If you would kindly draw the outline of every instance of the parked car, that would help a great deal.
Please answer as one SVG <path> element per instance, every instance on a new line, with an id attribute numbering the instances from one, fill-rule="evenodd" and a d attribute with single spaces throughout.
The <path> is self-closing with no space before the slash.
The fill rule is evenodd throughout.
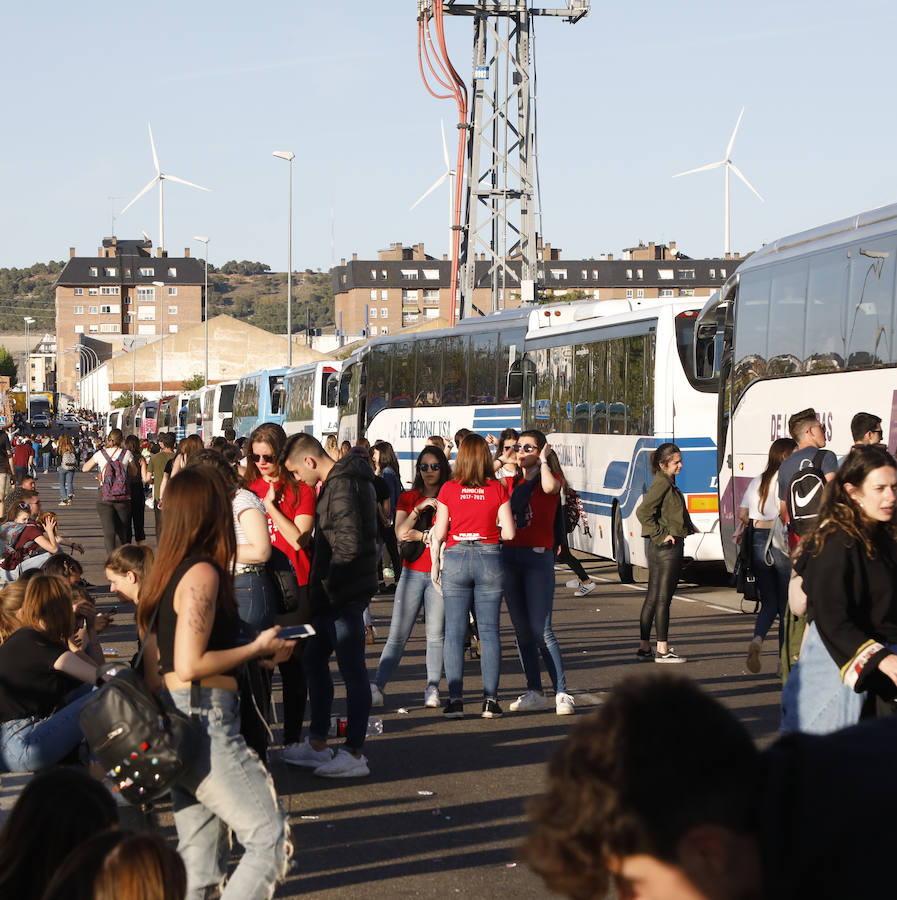
<path id="1" fill-rule="evenodd" d="M 34 415 L 31 419 L 31 423 L 32 429 L 39 429 L 41 428 L 46 429 L 50 427 L 50 420 L 47 415 L 41 413 Z"/>

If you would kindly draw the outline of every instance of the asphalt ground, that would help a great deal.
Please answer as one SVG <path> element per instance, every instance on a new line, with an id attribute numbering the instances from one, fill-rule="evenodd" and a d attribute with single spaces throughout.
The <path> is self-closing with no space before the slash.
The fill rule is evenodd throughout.
<path id="1" fill-rule="evenodd" d="M 465 663 L 466 719 L 445 721 L 439 709 L 424 709 L 425 645 L 423 622 L 416 625 L 395 678 L 387 688 L 385 707 L 371 712 L 383 720 L 383 734 L 369 738 L 365 748 L 372 774 L 364 779 L 324 780 L 280 761 L 278 726 L 269 761 L 278 793 L 292 823 L 295 848 L 293 872 L 275 896 L 332 898 L 382 896 L 433 898 L 513 895 L 517 898 L 548 896 L 544 886 L 518 857 L 518 848 L 527 830 L 525 804 L 541 790 L 546 762 L 579 718 L 600 703 L 606 690 L 654 663 L 637 663 L 638 617 L 648 573 L 637 569 L 635 585 L 620 585 L 614 564 L 587 558 L 583 561 L 598 586 L 589 596 L 578 598 L 564 583 L 574 576 L 565 568 L 557 569 L 554 623 L 577 713 L 559 718 L 553 710 L 513 714 L 507 704 L 526 689 L 507 613 L 502 613 L 501 719 L 483 720 L 479 716 L 481 686 L 478 660 Z M 689 662 L 663 669 L 689 675 L 737 714 L 761 745 L 771 741 L 777 728 L 780 690 L 774 637 L 765 644 L 762 674 L 749 675 L 744 663 L 755 618 L 739 613 L 739 603 L 721 568 L 686 569 L 672 606 L 670 641 Z M 43 508 L 58 511 L 62 534 L 85 543 L 85 578 L 95 586 L 100 610 L 113 605 L 103 574 L 104 549 L 95 506 L 96 480 L 77 473 L 75 505 L 59 510 L 56 474 L 38 477 Z M 122 603 L 114 624 L 101 639 L 128 659 L 136 644 L 132 614 Z M 367 651 L 368 671 L 373 675 L 388 630 L 393 596 L 381 595 L 371 605 L 378 640 Z M 0 807 L 8 809 L 27 776 L 4 776 Z M 154 825 L 175 843 L 173 820 L 164 802 L 155 809 Z M 335 715 L 344 713 L 344 691 L 333 663 L 336 684 Z M 153 514 L 147 509 L 147 539 L 153 544 Z M 275 677 L 275 701 L 280 712 L 279 677 Z M 125 823 L 133 823 L 133 813 L 124 811 Z M 661 742 L 677 737 L 658 734 Z"/>

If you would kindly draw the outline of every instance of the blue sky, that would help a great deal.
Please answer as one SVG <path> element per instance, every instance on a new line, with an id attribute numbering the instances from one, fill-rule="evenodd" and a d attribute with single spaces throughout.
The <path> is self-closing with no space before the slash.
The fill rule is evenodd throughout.
<path id="1" fill-rule="evenodd" d="M 213 189 L 207 194 L 169 182 L 165 194 L 165 235 L 171 255 L 203 252 L 193 235 L 210 235 L 210 260 L 253 259 L 286 269 L 287 164 L 270 156 L 274 148 L 294 151 L 294 266 L 327 269 L 331 261 L 331 206 L 334 214 L 334 256 L 369 258 L 392 241 L 423 242 L 434 256 L 446 252 L 446 193 L 439 190 L 413 212 L 409 206 L 442 173 L 440 118 L 453 131 L 455 104 L 430 97 L 417 74 L 415 0 L 373 4 L 340 0 L 315 5 L 275 0 L 255 5 L 232 2 L 157 3 L 132 10 L 89 1 L 77 5 L 54 2 L 3 9 L 4 53 L 1 60 L 6 135 L 0 146 L 0 266 L 20 266 L 95 251 L 117 213 L 154 175 L 146 124 L 151 121 L 162 170 Z M 897 118 L 891 108 L 896 4 L 882 0 L 721 3 L 717 0 L 627 4 L 594 2 L 591 15 L 574 26 L 541 16 L 536 23 L 540 168 L 544 237 L 571 259 L 619 250 L 643 240 L 674 241 L 690 256 L 718 256 L 723 248 L 723 177 L 721 169 L 675 180 L 672 174 L 721 159 L 741 107 L 747 107 L 731 158 L 764 197 L 764 204 L 733 178 L 733 248 L 746 253 L 769 239 L 897 200 L 893 150 Z M 158 202 L 154 190 L 115 221 L 119 237 L 158 236 Z M 447 22 L 450 54 L 462 77 L 471 77 L 472 22 L 462 17 Z"/>

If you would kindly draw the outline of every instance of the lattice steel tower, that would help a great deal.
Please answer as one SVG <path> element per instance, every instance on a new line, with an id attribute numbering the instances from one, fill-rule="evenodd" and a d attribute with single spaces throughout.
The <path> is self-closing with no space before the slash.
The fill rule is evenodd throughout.
<path id="1" fill-rule="evenodd" d="M 566 9 L 531 8 L 528 1 L 476 0 L 472 2 L 443 1 L 442 14 L 474 18 L 473 89 L 469 112 L 465 201 L 461 230 L 459 318 L 489 311 L 476 309 L 473 302 L 477 253 L 485 253 L 488 264 L 487 282 L 491 288 L 491 309 L 499 308 L 499 297 L 518 291 L 524 304 L 537 300 L 538 268 L 536 240 L 535 125 L 531 79 L 532 18 L 538 15 L 560 17 L 574 24 L 589 13 L 590 0 L 569 0 Z M 510 266 L 509 260 L 519 260 L 519 268 Z"/>

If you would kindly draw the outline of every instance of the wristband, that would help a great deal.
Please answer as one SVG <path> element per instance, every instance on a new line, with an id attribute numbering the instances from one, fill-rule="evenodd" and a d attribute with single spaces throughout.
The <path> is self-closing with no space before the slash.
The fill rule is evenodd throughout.
<path id="1" fill-rule="evenodd" d="M 550 465 L 548 461 L 546 460 L 542 460 L 541 463 L 541 465 Z"/>

